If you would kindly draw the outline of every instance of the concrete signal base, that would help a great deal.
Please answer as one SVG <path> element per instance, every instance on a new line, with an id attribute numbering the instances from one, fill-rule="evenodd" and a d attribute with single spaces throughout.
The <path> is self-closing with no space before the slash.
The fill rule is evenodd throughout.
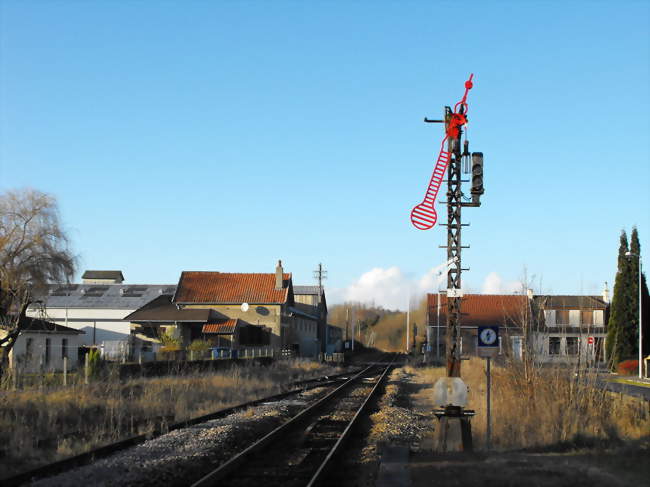
<path id="1" fill-rule="evenodd" d="M 472 451 L 472 439 L 470 418 L 474 415 L 474 411 L 470 410 L 466 410 L 457 406 L 447 406 L 446 408 L 435 411 L 438 421 L 438 428 L 436 428 L 434 447 L 435 451 L 440 453 L 459 452 L 468 452 Z"/>

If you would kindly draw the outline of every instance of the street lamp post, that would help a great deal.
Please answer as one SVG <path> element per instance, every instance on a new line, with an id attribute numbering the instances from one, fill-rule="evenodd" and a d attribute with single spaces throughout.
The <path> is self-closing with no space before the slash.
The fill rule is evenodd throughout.
<path id="1" fill-rule="evenodd" d="M 639 337 L 638 350 L 638 375 L 641 380 L 643 378 L 642 369 L 643 354 L 642 353 L 642 260 L 640 255 L 629 251 L 625 253 L 628 258 L 632 256 L 637 257 L 638 261 L 638 304 L 639 308 L 638 313 L 638 333 Z"/>

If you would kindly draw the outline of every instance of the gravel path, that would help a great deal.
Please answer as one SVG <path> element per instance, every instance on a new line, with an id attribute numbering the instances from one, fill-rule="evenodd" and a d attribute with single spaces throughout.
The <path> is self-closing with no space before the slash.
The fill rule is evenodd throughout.
<path id="1" fill-rule="evenodd" d="M 93 463 L 31 484 L 35 486 L 70 486 L 74 485 L 113 486 L 154 486 L 165 485 L 166 487 L 188 485 L 256 440 L 263 434 L 275 428 L 304 406 L 307 396 L 312 397 L 322 393 L 325 388 L 313 389 L 299 400 L 294 399 L 269 403 L 191 427 L 176 430 Z"/>

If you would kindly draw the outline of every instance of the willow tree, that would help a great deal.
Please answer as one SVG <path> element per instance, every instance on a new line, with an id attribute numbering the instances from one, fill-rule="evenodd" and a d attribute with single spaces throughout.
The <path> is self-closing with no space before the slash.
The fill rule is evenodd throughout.
<path id="1" fill-rule="evenodd" d="M 8 356 L 23 328 L 29 325 L 30 320 L 26 315 L 27 308 L 36 302 L 36 296 L 43 295 L 48 284 L 68 282 L 74 273 L 75 259 L 69 248 L 69 240 L 61 225 L 57 201 L 53 196 L 31 189 L 10 190 L 0 195 L 0 344 L 3 361 Z"/>

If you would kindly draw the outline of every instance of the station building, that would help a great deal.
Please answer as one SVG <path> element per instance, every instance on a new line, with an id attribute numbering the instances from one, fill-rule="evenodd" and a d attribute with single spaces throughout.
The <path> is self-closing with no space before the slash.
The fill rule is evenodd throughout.
<path id="1" fill-rule="evenodd" d="M 580 295 L 535 295 L 530 291 L 525 295 L 506 295 L 464 294 L 461 303 L 461 354 L 465 356 L 477 355 L 477 326 L 498 325 L 500 330 L 499 345 L 499 355 L 504 358 L 522 359 L 524 353 L 532 353 L 535 361 L 539 363 L 568 365 L 582 363 L 603 366 L 607 358 L 605 354 L 606 324 L 608 319 L 609 305 L 608 293 L 606 289 L 602 296 Z M 445 357 L 447 298 L 445 294 L 428 294 L 428 322 L 427 339 L 431 346 L 432 357 Z"/>

